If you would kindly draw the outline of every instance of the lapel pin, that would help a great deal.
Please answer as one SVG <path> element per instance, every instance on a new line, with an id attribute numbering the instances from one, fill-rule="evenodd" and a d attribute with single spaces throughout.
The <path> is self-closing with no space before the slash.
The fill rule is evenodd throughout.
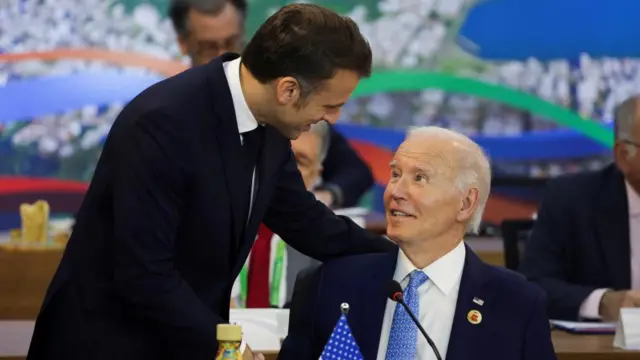
<path id="1" fill-rule="evenodd" d="M 481 298 L 474 297 L 472 301 L 480 306 L 482 306 L 484 304 L 484 300 L 480 299 Z"/>
<path id="2" fill-rule="evenodd" d="M 471 324 L 476 325 L 482 322 L 482 317 L 481 313 L 477 310 L 470 310 L 467 315 L 467 319 Z"/>

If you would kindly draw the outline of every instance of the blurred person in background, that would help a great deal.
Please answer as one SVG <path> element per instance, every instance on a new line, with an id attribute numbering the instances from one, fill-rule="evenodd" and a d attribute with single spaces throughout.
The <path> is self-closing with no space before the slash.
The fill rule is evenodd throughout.
<path id="1" fill-rule="evenodd" d="M 278 235 L 273 233 L 265 226 L 261 224 L 255 242 L 248 259 L 234 285 L 232 293 L 232 307 L 263 308 L 271 307 L 282 308 L 290 299 L 296 277 L 301 270 L 320 263 L 318 261 L 302 254 L 290 246 L 286 245 Z M 307 190 L 312 190 L 319 180 L 322 173 L 322 162 L 328 151 L 330 136 L 328 123 L 323 121 L 312 125 L 310 131 L 301 134 L 299 138 L 291 142 L 292 151 Z"/>
<path id="2" fill-rule="evenodd" d="M 527 243 L 520 270 L 527 278 L 541 286 L 547 293 L 549 300 L 549 315 L 551 319 L 617 321 L 621 307 L 640 307 L 640 153 L 640 97 L 634 96 L 621 103 L 615 113 L 615 126 L 614 163 L 598 171 L 567 175 L 551 181 L 548 185 L 540 206 L 535 224 Z"/>
<path id="3" fill-rule="evenodd" d="M 214 58 L 226 52 L 240 53 L 244 45 L 244 27 L 248 8 L 245 0 L 172 0 L 169 9 L 169 15 L 173 24 L 181 51 L 190 58 L 193 66 L 205 64 Z M 360 198 L 370 189 L 374 182 L 371 171 L 349 144 L 345 137 L 331 126 L 330 131 L 330 143 L 329 150 L 323 164 L 323 172 L 321 182 L 313 189 L 316 198 L 332 208 L 342 208 L 356 206 Z"/>

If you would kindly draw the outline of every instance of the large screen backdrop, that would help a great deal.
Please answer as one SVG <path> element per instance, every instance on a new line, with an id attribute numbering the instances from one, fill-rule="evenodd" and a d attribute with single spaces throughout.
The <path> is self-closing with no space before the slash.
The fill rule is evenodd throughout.
<path id="1" fill-rule="evenodd" d="M 477 0 L 326 0 L 317 2 L 354 18 L 373 47 L 375 73 L 358 87 L 338 125 L 374 171 L 377 187 L 362 203 L 380 210 L 380 191 L 388 179 L 388 161 L 409 126 L 434 124 L 470 134 L 490 155 L 496 176 L 546 178 L 565 173 L 599 168 L 611 161 L 611 120 L 614 107 L 627 96 L 636 93 L 640 85 L 638 57 L 640 28 L 635 25 L 633 17 L 640 9 L 640 3 L 611 0 L 605 3 L 592 0 Z M 56 214 L 73 213 L 78 207 L 100 153 L 101 144 L 122 107 L 142 89 L 185 68 L 186 60 L 180 56 L 169 20 L 165 17 L 168 0 L 143 1 L 73 0 L 40 1 L 19 0 L 0 3 L 0 229 L 17 225 L 17 204 L 37 198 L 49 199 Z M 494 223 L 505 217 L 529 216 L 536 206 L 535 192 L 495 189 L 485 217 Z M 289 1 L 257 0 L 249 1 L 248 36 L 275 10 Z"/>

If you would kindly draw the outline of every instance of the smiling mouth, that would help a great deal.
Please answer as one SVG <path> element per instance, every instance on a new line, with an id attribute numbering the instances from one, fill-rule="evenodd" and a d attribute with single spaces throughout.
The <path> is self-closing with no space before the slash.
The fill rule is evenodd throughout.
<path id="1" fill-rule="evenodd" d="M 401 211 L 395 210 L 393 210 L 389 212 L 390 216 L 396 218 L 415 218 L 415 216 L 411 215 Z"/>

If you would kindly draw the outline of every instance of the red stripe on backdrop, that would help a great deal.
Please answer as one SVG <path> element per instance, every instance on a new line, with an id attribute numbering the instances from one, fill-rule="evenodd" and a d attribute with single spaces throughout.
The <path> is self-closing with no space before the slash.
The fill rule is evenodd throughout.
<path id="1" fill-rule="evenodd" d="M 389 165 L 393 157 L 393 153 L 392 151 L 378 146 L 365 141 L 353 140 L 348 141 L 351 145 L 364 161 L 366 163 L 370 166 L 376 183 L 382 186 L 386 186 L 390 178 L 390 170 Z"/>
<path id="2" fill-rule="evenodd" d="M 16 177 L 4 176 L 0 176 L 0 195 L 35 192 L 61 192 L 84 193 L 88 188 L 88 183 L 79 181 L 44 178 Z"/>

